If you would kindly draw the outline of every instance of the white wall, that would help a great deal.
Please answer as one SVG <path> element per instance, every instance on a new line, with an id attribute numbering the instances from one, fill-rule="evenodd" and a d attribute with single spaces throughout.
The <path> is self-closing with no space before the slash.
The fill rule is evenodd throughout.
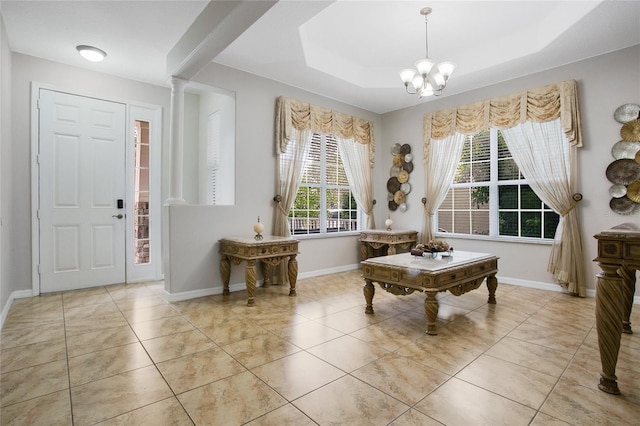
<path id="1" fill-rule="evenodd" d="M 571 79 L 577 80 L 581 113 L 584 147 L 578 151 L 578 190 L 584 197 L 578 207 L 581 224 L 588 287 L 592 296 L 599 267 L 592 261 L 596 256 L 597 243 L 592 235 L 621 223 L 640 220 L 640 207 L 632 216 L 620 216 L 609 209 L 609 189 L 611 185 L 605 175 L 605 169 L 612 162 L 611 147 L 621 139 L 619 132 L 621 125 L 613 119 L 614 110 L 624 103 L 640 103 L 640 45 L 619 51 L 458 95 L 426 102 L 422 105 L 385 114 L 382 120 L 382 145 L 379 150 L 378 161 L 391 168 L 390 146 L 395 142 L 409 143 L 417 157 L 422 158 L 422 126 L 424 113 L 453 107 Z M 548 245 L 514 243 L 446 238 L 454 247 L 460 249 L 495 253 L 500 256 L 499 277 L 506 277 L 532 283 L 554 283 L 553 277 L 546 272 L 550 250 Z M 413 183 L 412 191 L 409 195 L 410 209 L 405 213 L 396 212 L 391 215 L 396 225 L 420 230 L 423 216 L 420 200 L 424 195 L 424 168 L 419 160 L 410 178 Z M 386 194 L 385 183 L 388 175 L 377 175 L 376 180 L 376 198 L 381 201 Z M 455 73 L 450 83 L 455 86 Z"/>
<path id="2" fill-rule="evenodd" d="M 12 198 L 13 167 L 12 162 L 12 140 L 11 135 L 12 119 L 11 96 L 11 54 L 6 35 L 4 23 L 0 14 L 0 312 L 5 307 L 12 293 L 20 288 L 14 279 L 12 240 L 13 219 Z"/>

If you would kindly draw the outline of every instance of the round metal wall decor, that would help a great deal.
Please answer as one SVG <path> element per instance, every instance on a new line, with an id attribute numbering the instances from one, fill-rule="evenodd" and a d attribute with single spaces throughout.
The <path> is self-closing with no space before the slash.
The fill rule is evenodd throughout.
<path id="1" fill-rule="evenodd" d="M 635 119 L 624 124 L 621 129 L 620 133 L 623 140 L 633 142 L 640 142 L 640 119 Z"/>
<path id="2" fill-rule="evenodd" d="M 389 178 L 387 182 L 387 188 L 390 193 L 394 193 L 399 190 L 400 186 L 400 182 L 399 182 L 397 177 L 395 176 L 390 178 Z"/>
<path id="3" fill-rule="evenodd" d="M 392 166 L 390 170 L 390 177 L 387 182 L 388 197 L 388 206 L 391 211 L 399 210 L 404 213 L 408 208 L 406 200 L 407 196 L 411 190 L 411 186 L 408 182 L 410 177 L 410 174 L 413 170 L 413 157 L 410 144 L 402 144 L 396 143 L 391 146 Z"/>
<path id="4" fill-rule="evenodd" d="M 617 214 L 626 215 L 633 214 L 640 202 L 640 104 L 627 103 L 618 107 L 613 114 L 614 119 L 621 124 L 620 135 L 622 139 L 614 144 L 611 150 L 614 161 L 609 164 L 605 172 L 607 179 L 613 184 L 609 189 L 609 194 L 612 198 L 609 203 L 610 208 Z"/>
<path id="5" fill-rule="evenodd" d="M 640 180 L 640 164 L 635 161 L 630 159 L 619 159 L 621 160 L 616 160 L 609 165 L 606 170 L 606 175 L 610 182 L 617 184 L 627 185 L 636 180 Z"/>
<path id="6" fill-rule="evenodd" d="M 634 181 L 627 186 L 627 191 L 626 196 L 631 200 L 636 203 L 640 203 L 640 181 Z"/>
<path id="7" fill-rule="evenodd" d="M 611 152 L 614 159 L 635 159 L 636 154 L 640 151 L 640 142 L 633 142 L 621 140 L 613 145 Z"/>
<path id="8" fill-rule="evenodd" d="M 624 197 L 611 199 L 610 204 L 610 208 L 615 212 L 622 215 L 627 215 L 632 214 L 635 210 L 638 204 L 634 202 L 630 199 L 625 196 Z"/>
<path id="9" fill-rule="evenodd" d="M 614 119 L 618 122 L 623 124 L 628 122 L 632 120 L 640 118 L 640 105 L 631 103 L 625 104 L 620 106 L 615 110 L 614 115 Z"/>
<path id="10" fill-rule="evenodd" d="M 627 193 L 627 188 L 625 185 L 619 184 L 615 184 L 610 187 L 609 192 L 610 196 L 614 198 L 620 198 L 626 195 Z"/>

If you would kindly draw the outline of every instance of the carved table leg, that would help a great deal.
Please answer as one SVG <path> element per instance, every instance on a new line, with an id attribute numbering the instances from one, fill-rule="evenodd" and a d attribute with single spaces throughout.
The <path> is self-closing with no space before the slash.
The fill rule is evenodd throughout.
<path id="1" fill-rule="evenodd" d="M 254 306 L 255 304 L 256 275 L 256 260 L 247 260 L 247 264 L 245 270 L 245 280 L 247 289 L 248 297 L 247 306 Z"/>
<path id="2" fill-rule="evenodd" d="M 623 307 L 623 311 L 622 332 L 628 334 L 633 334 L 631 327 L 630 317 L 632 309 L 635 290 L 636 282 L 635 275 L 636 271 L 625 266 L 623 266 L 617 271 L 622 277 L 624 282 L 623 285 L 623 294 L 622 299 Z"/>
<path id="3" fill-rule="evenodd" d="M 361 242 L 360 245 L 360 260 L 363 261 L 369 258 L 369 250 L 368 246 L 365 242 Z"/>
<path id="4" fill-rule="evenodd" d="M 296 286 L 298 270 L 298 265 L 295 254 L 290 256 L 288 264 L 288 275 L 290 286 L 290 291 L 289 296 L 296 296 Z"/>
<path id="5" fill-rule="evenodd" d="M 427 318 L 427 326 L 428 324 L 427 334 L 432 335 L 437 335 L 436 323 L 439 306 L 436 296 L 437 292 L 428 292 L 424 303 L 424 307 Z"/>
<path id="6" fill-rule="evenodd" d="M 263 287 L 266 288 L 270 286 L 271 282 L 272 266 L 267 262 L 262 261 L 264 262 L 261 262 L 263 278 Z"/>
<path id="7" fill-rule="evenodd" d="M 374 312 L 372 304 L 373 298 L 375 294 L 375 288 L 371 280 L 365 280 L 365 284 L 363 287 L 363 291 L 366 303 L 365 314 L 374 314 Z"/>
<path id="8" fill-rule="evenodd" d="M 618 266 L 599 263 L 603 272 L 597 275 L 596 310 L 596 324 L 598 336 L 598 343 L 602 367 L 599 389 L 607 393 L 616 394 L 620 393 L 615 372 L 620 345 L 623 312 L 623 308 L 621 304 L 623 295 L 623 281 L 616 271 Z"/>
<path id="9" fill-rule="evenodd" d="M 489 292 L 488 303 L 491 304 L 496 304 L 496 300 L 495 295 L 497 288 L 498 282 L 496 278 L 494 273 L 494 275 L 488 276 L 486 280 L 486 284 Z"/>
<path id="10" fill-rule="evenodd" d="M 223 295 L 230 295 L 229 287 L 230 275 L 231 267 L 229 258 L 226 256 L 222 256 L 220 264 L 220 270 L 221 276 L 223 283 Z"/>
<path id="11" fill-rule="evenodd" d="M 387 255 L 395 255 L 396 253 L 396 249 L 395 245 L 391 244 L 390 243 L 387 251 Z"/>

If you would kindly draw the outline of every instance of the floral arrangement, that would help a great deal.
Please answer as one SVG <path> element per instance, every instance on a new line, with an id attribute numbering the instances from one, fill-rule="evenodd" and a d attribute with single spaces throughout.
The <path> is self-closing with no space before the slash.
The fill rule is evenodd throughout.
<path id="1" fill-rule="evenodd" d="M 435 239 L 430 241 L 426 244 L 419 244 L 415 247 L 418 249 L 429 252 L 441 252 L 448 251 L 450 248 L 449 244 L 443 240 Z"/>
<path id="2" fill-rule="evenodd" d="M 426 244 L 419 243 L 411 250 L 411 254 L 415 256 L 421 256 L 425 253 L 431 253 L 433 254 L 441 252 L 446 252 L 452 250 L 448 243 L 442 240 L 437 239 L 431 240 Z"/>

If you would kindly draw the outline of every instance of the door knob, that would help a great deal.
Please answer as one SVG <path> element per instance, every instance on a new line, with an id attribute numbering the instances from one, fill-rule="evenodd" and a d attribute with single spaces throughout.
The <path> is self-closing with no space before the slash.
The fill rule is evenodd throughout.
<path id="1" fill-rule="evenodd" d="M 112 215 L 113 218 L 122 219 L 124 217 L 123 214 L 119 214 L 115 215 Z"/>

